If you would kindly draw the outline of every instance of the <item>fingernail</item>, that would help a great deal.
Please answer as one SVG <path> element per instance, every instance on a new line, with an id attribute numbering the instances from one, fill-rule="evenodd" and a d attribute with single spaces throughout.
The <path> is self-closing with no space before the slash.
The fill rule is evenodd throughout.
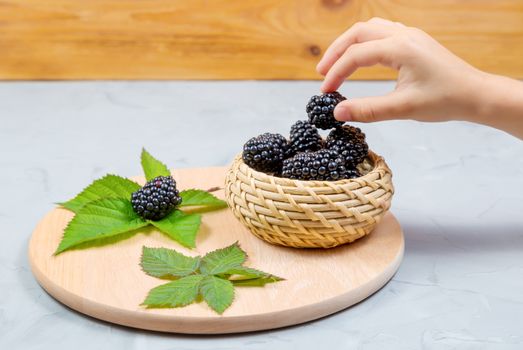
<path id="1" fill-rule="evenodd" d="M 352 118 L 350 114 L 350 110 L 347 105 L 342 104 L 340 104 L 335 107 L 334 114 L 335 119 L 339 120 L 340 121 L 348 121 L 352 120 Z"/>

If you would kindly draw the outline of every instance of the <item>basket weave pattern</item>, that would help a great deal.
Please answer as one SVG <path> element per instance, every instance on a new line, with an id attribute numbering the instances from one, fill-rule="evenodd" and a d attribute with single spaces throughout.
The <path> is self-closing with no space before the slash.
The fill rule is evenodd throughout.
<path id="1" fill-rule="evenodd" d="M 243 162 L 240 155 L 236 157 L 227 174 L 225 187 L 226 199 L 235 216 L 257 237 L 274 244 L 303 248 L 328 248 L 351 242 L 370 233 L 385 213 L 390 208 L 391 200 L 394 191 L 391 172 L 382 157 L 369 151 L 369 157 L 374 168 L 362 177 L 331 182 L 325 181 L 301 181 L 272 176 L 252 169 Z"/>

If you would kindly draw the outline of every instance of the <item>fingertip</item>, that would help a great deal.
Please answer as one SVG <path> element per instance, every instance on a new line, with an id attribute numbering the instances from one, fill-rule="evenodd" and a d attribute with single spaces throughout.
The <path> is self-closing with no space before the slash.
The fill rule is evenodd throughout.
<path id="1" fill-rule="evenodd" d="M 326 72 L 325 66 L 321 60 L 317 65 L 316 68 L 317 73 L 322 74 L 320 75 L 325 76 Z"/>
<path id="2" fill-rule="evenodd" d="M 327 90 L 327 85 L 325 81 L 324 81 L 320 87 L 320 91 L 323 93 L 329 92 Z"/>
<path id="3" fill-rule="evenodd" d="M 334 118 L 340 121 L 351 121 L 352 117 L 350 111 L 350 107 L 349 107 L 347 102 L 345 101 L 340 103 L 335 107 L 334 112 Z"/>
<path id="4" fill-rule="evenodd" d="M 333 78 L 327 76 L 325 80 L 323 82 L 320 88 L 320 89 L 322 93 L 326 93 L 333 92 L 337 90 L 341 83 L 338 83 L 332 79 Z"/>
<path id="5" fill-rule="evenodd" d="M 325 94 L 326 93 L 337 91 L 331 87 L 330 87 L 327 85 L 323 84 L 320 88 L 320 92 Z"/>

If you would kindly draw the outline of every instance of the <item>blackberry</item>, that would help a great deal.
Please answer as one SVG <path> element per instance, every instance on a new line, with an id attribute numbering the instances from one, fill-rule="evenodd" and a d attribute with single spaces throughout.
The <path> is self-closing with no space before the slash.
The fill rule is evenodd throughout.
<path id="1" fill-rule="evenodd" d="M 345 126 L 338 127 L 331 131 L 328 136 L 328 139 L 343 139 L 347 141 L 351 141 L 355 140 L 360 141 L 365 141 L 366 136 L 360 128 L 348 125 L 343 125 Z"/>
<path id="2" fill-rule="evenodd" d="M 358 128 L 350 126 L 344 126 L 335 129 L 330 132 L 326 140 L 326 148 L 335 151 L 343 157 L 348 168 L 354 168 L 366 158 L 368 154 L 368 146 L 365 140 L 365 134 Z"/>
<path id="3" fill-rule="evenodd" d="M 149 181 L 140 189 L 132 194 L 131 199 L 133 210 L 140 216 L 145 219 L 152 220 L 160 220 L 169 214 L 177 206 L 182 203 L 182 199 L 179 195 L 179 192 L 176 188 L 176 181 L 170 176 L 160 176 Z"/>
<path id="4" fill-rule="evenodd" d="M 334 181 L 349 178 L 358 177 L 359 173 L 354 169 L 347 170 L 344 159 L 336 152 L 331 150 L 323 149 L 315 152 L 303 152 L 298 154 L 291 158 L 287 159 L 283 162 L 282 177 L 293 179 L 308 180 L 321 180 Z"/>
<path id="5" fill-rule="evenodd" d="M 335 127 L 343 125 L 343 122 L 337 121 L 334 117 L 333 112 L 336 105 L 340 102 L 347 99 L 336 91 L 324 94 L 312 96 L 306 107 L 306 111 L 310 122 L 320 129 L 331 129 Z"/>
<path id="6" fill-rule="evenodd" d="M 309 151 L 316 151 L 322 148 L 322 143 L 323 141 L 318 131 L 314 125 L 307 121 L 298 121 L 292 125 L 290 133 L 290 156 L 300 152 Z"/>
<path id="7" fill-rule="evenodd" d="M 280 172 L 283 160 L 286 158 L 289 151 L 289 145 L 287 139 L 283 136 L 279 134 L 264 133 L 264 134 L 252 138 L 245 143 L 242 156 L 244 162 L 249 166 L 256 170 L 264 172 Z"/>

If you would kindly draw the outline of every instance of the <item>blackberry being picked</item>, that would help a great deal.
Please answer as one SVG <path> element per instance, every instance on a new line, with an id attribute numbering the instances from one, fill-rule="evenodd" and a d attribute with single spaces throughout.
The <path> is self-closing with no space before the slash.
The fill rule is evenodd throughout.
<path id="1" fill-rule="evenodd" d="M 345 161 L 347 167 L 354 168 L 366 158 L 368 154 L 368 146 L 365 140 L 365 134 L 358 128 L 350 126 L 342 126 L 344 127 L 337 128 L 331 131 L 326 139 L 326 148 L 335 151 L 342 156 Z"/>
<path id="2" fill-rule="evenodd" d="M 177 189 L 175 180 L 170 176 L 159 176 L 149 181 L 140 189 L 132 194 L 131 199 L 133 210 L 141 217 L 148 220 L 160 220 L 169 214 L 176 207 L 181 204 L 182 200 Z"/>
<path id="3" fill-rule="evenodd" d="M 253 169 L 264 172 L 279 172 L 281 169 L 282 163 L 289 151 L 289 145 L 287 139 L 283 136 L 279 134 L 265 133 L 247 141 L 244 146 L 242 156 L 244 162 Z"/>
<path id="4" fill-rule="evenodd" d="M 335 127 L 343 125 L 343 122 L 337 121 L 334 117 L 333 112 L 336 105 L 340 102 L 347 99 L 338 92 L 336 90 L 335 92 L 325 93 L 326 94 L 312 96 L 306 107 L 306 111 L 310 122 L 320 129 L 331 129 Z"/>
<path id="5" fill-rule="evenodd" d="M 293 124 L 291 128 L 290 135 L 290 154 L 293 155 L 300 152 L 309 151 L 316 151 L 322 148 L 322 139 L 318 131 L 315 126 L 308 121 L 302 121 L 301 120 Z"/>
<path id="6" fill-rule="evenodd" d="M 336 152 L 331 150 L 324 149 L 314 152 L 303 152 L 287 159 L 283 162 L 282 177 L 293 179 L 306 180 L 322 180 L 333 181 L 350 178 L 358 177 L 359 173 L 354 169 L 347 169 L 345 162 L 341 156 Z"/>

